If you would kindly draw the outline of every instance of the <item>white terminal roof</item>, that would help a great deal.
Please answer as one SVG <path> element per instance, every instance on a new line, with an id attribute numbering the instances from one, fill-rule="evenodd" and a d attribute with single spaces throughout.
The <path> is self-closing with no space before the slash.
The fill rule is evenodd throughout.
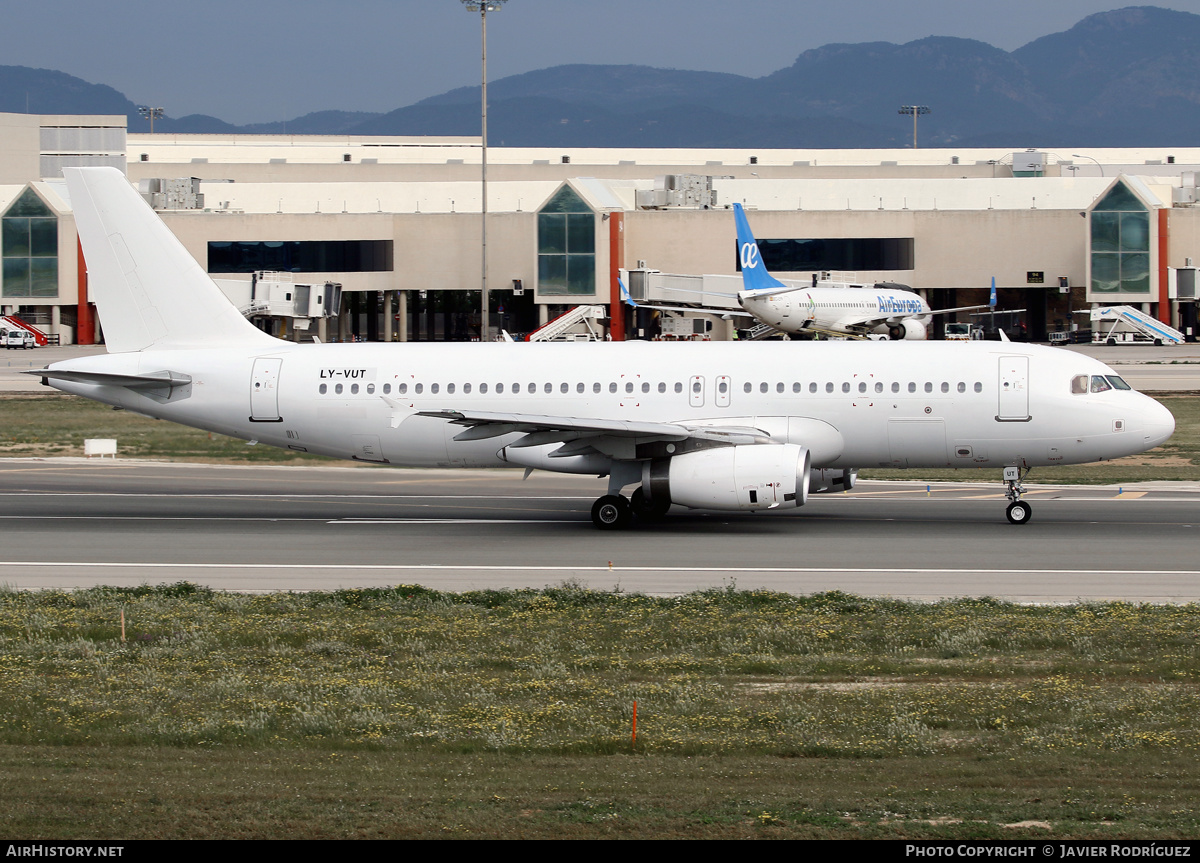
<path id="1" fill-rule="evenodd" d="M 436 164 L 454 161 L 479 164 L 482 155 L 479 137 L 432 137 L 134 134 L 127 134 L 127 151 L 134 162 L 146 153 L 148 163 L 185 163 L 199 160 L 217 164 L 267 164 L 273 159 L 299 164 L 339 163 L 350 153 L 353 163 L 372 158 L 387 164 Z M 872 149 L 772 149 L 748 147 L 713 149 L 677 148 L 587 148 L 565 147 L 511 148 L 493 140 L 488 150 L 488 163 L 511 164 L 560 163 L 563 156 L 569 156 L 573 165 L 671 165 L 715 168 L 750 164 L 751 156 L 762 166 L 910 166 L 951 165 L 956 157 L 960 165 L 1011 164 L 1015 150 L 1002 148 Z M 1118 148 L 1091 149 L 1077 158 L 1068 147 L 1033 149 L 1045 155 L 1048 164 L 1077 164 L 1082 172 L 1096 169 L 1096 162 L 1125 169 L 1127 173 L 1146 173 L 1144 165 L 1165 165 L 1169 157 L 1175 158 L 1168 173 L 1200 166 L 1200 147 Z"/>
<path id="2" fill-rule="evenodd" d="M 713 179 L 718 207 L 735 203 L 763 210 L 805 210 L 822 211 L 845 210 L 968 210 L 1061 209 L 1086 210 L 1112 185 L 1116 178 L 1087 177 L 1073 178 L 1043 177 L 1039 178 L 897 179 L 824 179 L 802 180 Z M 1156 203 L 1171 206 L 1171 188 L 1154 182 L 1157 178 L 1121 176 L 1151 207 Z"/>
<path id="3" fill-rule="evenodd" d="M 713 179 L 718 208 L 737 202 L 753 209 L 769 211 L 918 211 L 959 210 L 964 211 L 1037 209 L 1086 211 L 1113 183 L 1116 177 L 1041 178 L 927 179 Z M 380 182 L 243 183 L 200 182 L 207 209 L 263 214 L 356 213 L 479 213 L 482 189 L 479 182 Z M 491 181 L 488 186 L 489 212 L 535 212 L 562 184 L 559 180 Z M 635 210 L 635 190 L 654 188 L 654 180 L 612 180 L 583 177 L 569 182 L 595 210 Z M 1161 178 L 1122 176 L 1147 205 L 1171 206 L 1171 186 Z"/>

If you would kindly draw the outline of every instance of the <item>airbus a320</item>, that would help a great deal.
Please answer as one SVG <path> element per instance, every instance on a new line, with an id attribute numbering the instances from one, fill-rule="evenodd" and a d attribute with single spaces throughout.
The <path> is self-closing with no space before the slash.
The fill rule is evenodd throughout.
<path id="1" fill-rule="evenodd" d="M 607 477 L 607 488 L 591 508 L 598 528 L 615 529 L 662 518 L 672 506 L 747 512 L 801 507 L 810 494 L 851 488 L 860 467 L 1007 469 L 1008 520 L 1024 524 L 1032 512 L 1021 496 L 1022 473 L 1040 465 L 1081 463 L 1138 453 L 1165 442 L 1174 431 L 1173 415 L 1094 359 L 1052 348 L 1001 343 L 878 342 L 493 344 L 297 344 L 273 339 L 245 320 L 119 171 L 111 168 L 64 169 L 108 354 L 62 361 L 32 372 L 58 389 L 150 416 L 291 450 L 383 464 L 435 467 L 515 467 Z"/>

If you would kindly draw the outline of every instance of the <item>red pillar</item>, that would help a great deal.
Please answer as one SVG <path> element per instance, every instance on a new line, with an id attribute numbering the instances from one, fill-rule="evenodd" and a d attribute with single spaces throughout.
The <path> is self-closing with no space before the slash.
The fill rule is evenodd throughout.
<path id="1" fill-rule="evenodd" d="M 80 345 L 95 345 L 95 327 L 93 315 L 93 308 L 89 302 L 88 291 L 87 270 L 81 244 L 77 241 L 77 277 L 78 295 L 76 335 L 76 343 Z"/>
<path id="2" fill-rule="evenodd" d="M 1158 210 L 1158 271 L 1159 280 L 1158 303 L 1158 319 L 1169 326 L 1171 322 L 1171 313 L 1169 295 L 1169 275 L 1168 271 L 1169 255 L 1169 219 L 1170 209 L 1165 207 Z"/>
<path id="3" fill-rule="evenodd" d="M 610 297 L 610 333 L 613 341 L 625 341 L 625 307 L 622 301 L 619 280 L 619 271 L 624 265 L 623 212 L 612 212 L 609 219 L 610 231 L 609 243 Z"/>

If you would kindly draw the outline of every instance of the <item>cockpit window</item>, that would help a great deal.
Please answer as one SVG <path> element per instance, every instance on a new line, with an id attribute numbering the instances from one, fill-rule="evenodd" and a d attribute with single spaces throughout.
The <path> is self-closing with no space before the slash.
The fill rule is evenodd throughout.
<path id="1" fill-rule="evenodd" d="M 1077 375 L 1072 378 L 1071 385 L 1071 390 L 1072 394 L 1086 394 L 1088 391 L 1089 379 L 1087 375 Z"/>
<path id="2" fill-rule="evenodd" d="M 1115 375 L 1109 375 L 1105 377 L 1111 385 L 1116 389 L 1121 390 L 1130 390 L 1133 388 L 1119 376 Z"/>
<path id="3" fill-rule="evenodd" d="M 1108 382 L 1104 376 L 1096 375 L 1091 376 L 1091 393 L 1098 393 L 1110 390 L 1112 387 Z"/>

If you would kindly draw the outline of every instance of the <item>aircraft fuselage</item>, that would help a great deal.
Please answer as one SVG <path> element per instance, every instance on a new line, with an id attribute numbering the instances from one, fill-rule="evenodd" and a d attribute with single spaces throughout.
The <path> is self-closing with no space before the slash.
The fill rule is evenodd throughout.
<path id="1" fill-rule="evenodd" d="M 51 381 L 60 389 L 152 416 L 260 443 L 335 457 L 413 466 L 495 467 L 515 463 L 505 449 L 520 433 L 455 441 L 463 426 L 415 412 L 473 410 L 591 419 L 738 425 L 762 429 L 775 441 L 809 447 L 814 468 L 903 467 L 992 467 L 1084 463 L 1138 453 L 1164 442 L 1174 429 L 1167 409 L 1134 390 L 1072 393 L 1072 378 L 1115 374 L 1099 361 L 1060 349 L 1004 343 L 652 343 L 540 344 L 353 344 L 297 345 L 279 341 L 275 350 L 261 345 L 150 350 L 55 363 L 53 369 L 124 375 L 170 372 L 191 377 L 191 383 L 161 393 L 65 380 Z M 594 462 L 578 472 L 594 473 Z"/>

